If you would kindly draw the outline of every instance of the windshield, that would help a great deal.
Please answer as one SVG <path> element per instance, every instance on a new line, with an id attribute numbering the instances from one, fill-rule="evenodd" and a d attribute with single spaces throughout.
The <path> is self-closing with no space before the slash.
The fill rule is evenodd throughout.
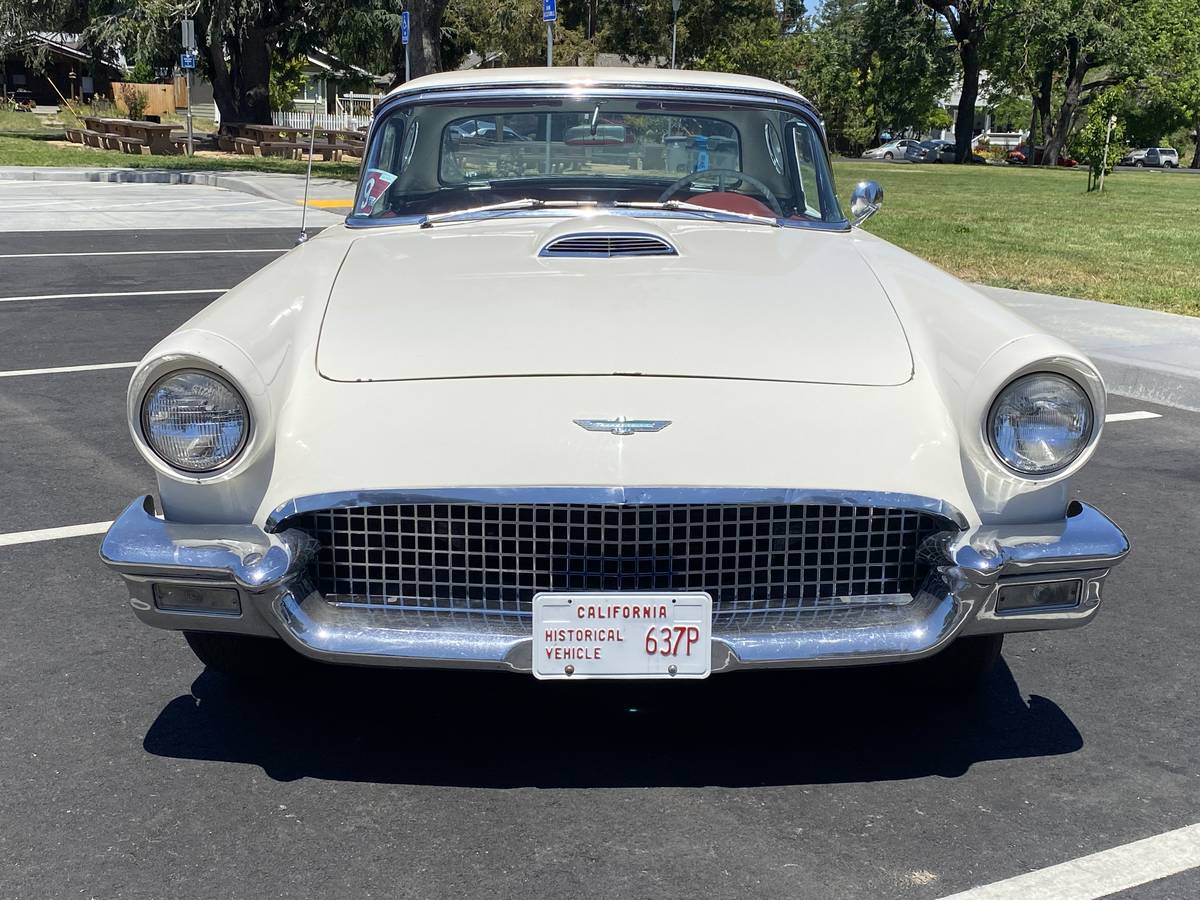
<path id="1" fill-rule="evenodd" d="M 362 220 L 431 215 L 519 201 L 543 201 L 556 204 L 591 203 L 602 205 L 670 203 L 799 222 L 843 222 L 820 133 L 814 122 L 798 112 L 747 102 L 717 103 L 587 95 L 584 91 L 568 98 L 462 99 L 407 104 L 384 113 L 374 130 L 352 217 Z"/>

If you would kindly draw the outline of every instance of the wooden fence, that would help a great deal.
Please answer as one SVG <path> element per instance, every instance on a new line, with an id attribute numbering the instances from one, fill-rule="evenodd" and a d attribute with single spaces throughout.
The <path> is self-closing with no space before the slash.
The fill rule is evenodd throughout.
<path id="1" fill-rule="evenodd" d="M 147 97 L 147 104 L 144 110 L 145 115 L 170 115 L 176 112 L 176 96 L 173 84 L 145 84 L 113 82 L 112 87 L 114 104 L 119 112 L 123 114 L 128 113 L 122 94 L 122 89 L 126 87 L 140 92 Z"/>

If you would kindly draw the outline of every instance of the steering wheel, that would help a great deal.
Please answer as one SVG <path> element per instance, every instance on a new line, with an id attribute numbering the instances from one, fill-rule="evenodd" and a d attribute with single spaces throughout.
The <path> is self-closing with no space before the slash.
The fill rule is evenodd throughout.
<path id="1" fill-rule="evenodd" d="M 718 191 L 725 192 L 725 179 L 729 178 L 732 184 L 740 184 L 745 181 L 760 191 L 773 211 L 782 219 L 784 214 L 779 201 L 767 185 L 758 179 L 738 170 L 725 168 L 713 168 L 688 174 L 671 184 L 658 198 L 658 203 L 664 203 L 681 190 L 706 177 L 716 176 L 718 184 Z"/>

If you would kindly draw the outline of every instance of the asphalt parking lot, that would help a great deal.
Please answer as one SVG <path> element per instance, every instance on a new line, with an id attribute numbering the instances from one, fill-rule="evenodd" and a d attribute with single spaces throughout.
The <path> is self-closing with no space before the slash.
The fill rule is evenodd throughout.
<path id="1" fill-rule="evenodd" d="M 1196 714 L 1196 606 L 1200 415 L 1114 398 L 1110 412 L 1159 414 L 1112 422 L 1076 489 L 1126 528 L 1135 550 L 1108 582 L 1106 607 L 1094 625 L 1080 631 L 1013 636 L 980 704 L 954 708 L 890 670 L 724 675 L 699 683 L 636 685 L 538 683 L 524 676 L 374 671 L 313 667 L 288 683 L 240 688 L 201 668 L 179 636 L 136 624 L 120 581 L 97 560 L 99 534 L 29 536 L 31 531 L 105 522 L 154 484 L 123 425 L 124 392 L 133 361 L 207 302 L 290 247 L 296 233 L 281 210 L 263 211 L 268 227 L 182 231 L 173 213 L 131 229 L 0 233 L 0 581 L 6 606 L 0 652 L 0 897 L 550 896 L 665 897 L 940 897 L 1200 822 L 1200 726 Z M 1128 897 L 1200 897 L 1200 876 L 1193 870 L 1127 892 Z"/>

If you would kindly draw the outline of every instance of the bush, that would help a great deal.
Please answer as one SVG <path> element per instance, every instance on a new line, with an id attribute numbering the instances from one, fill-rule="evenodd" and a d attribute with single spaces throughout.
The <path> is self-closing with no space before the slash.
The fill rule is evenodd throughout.
<path id="1" fill-rule="evenodd" d="M 147 93 L 131 84 L 123 83 L 120 88 L 120 97 L 127 110 L 127 118 L 137 121 L 142 119 L 149 101 Z"/>
<path id="2" fill-rule="evenodd" d="M 1122 93 L 1120 88 L 1112 88 L 1100 94 L 1089 106 L 1087 123 L 1071 138 L 1069 150 L 1076 158 L 1089 166 L 1088 192 L 1098 188 L 1100 174 L 1111 175 L 1115 164 L 1123 155 L 1126 141 L 1124 124 L 1118 120 L 1108 135 L 1108 124 L 1110 116 L 1114 117 L 1121 105 Z M 1105 153 L 1106 137 L 1108 140 L 1107 159 Z"/>

